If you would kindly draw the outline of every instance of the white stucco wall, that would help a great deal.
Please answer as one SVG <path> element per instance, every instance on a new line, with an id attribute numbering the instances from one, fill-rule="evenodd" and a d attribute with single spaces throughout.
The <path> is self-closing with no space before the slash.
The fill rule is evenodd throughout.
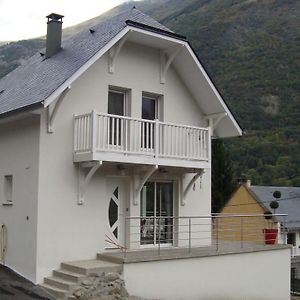
<path id="1" fill-rule="evenodd" d="M 296 244 L 295 248 L 294 252 L 295 250 L 295 255 L 298 256 L 300 256 L 300 230 L 296 230 L 298 231 L 295 231 L 296 237 Z"/>
<path id="2" fill-rule="evenodd" d="M 7 253 L 6 255 L 5 264 L 30 280 L 36 281 L 36 235 L 37 213 L 37 196 L 38 174 L 39 125 L 39 116 L 32 116 L 21 120 L 17 120 L 4 124 L 0 123 L 0 225 L 3 224 L 7 225 L 8 237 Z M 5 175 L 13 175 L 13 204 L 9 206 L 4 206 L 2 202 L 5 202 L 4 179 Z"/>
<path id="3" fill-rule="evenodd" d="M 124 265 L 124 278 L 126 283 L 126 287 L 130 294 L 151 299 L 180 300 L 238 300 L 242 299 L 253 300 L 286 300 L 290 299 L 290 249 L 284 249 L 282 250 L 276 250 L 237 254 L 221 255 L 208 257 L 172 260 L 164 260 L 155 262 L 133 263 L 128 263 Z"/>
<path id="4" fill-rule="evenodd" d="M 295 234 L 295 245 L 293 246 L 292 253 L 293 256 L 300 256 L 300 230 L 293 230 L 295 231 L 290 231 Z"/>
<path id="5" fill-rule="evenodd" d="M 142 92 L 148 92 L 163 95 L 164 108 L 163 113 L 163 120 L 183 124 L 198 126 L 207 126 L 201 116 L 201 112 L 193 99 L 172 67 L 167 74 L 166 84 L 160 84 L 160 78 L 159 51 L 134 44 L 126 43 L 116 61 L 114 74 L 108 74 L 107 54 L 97 62 L 75 82 L 61 105 L 54 123 L 54 134 L 48 134 L 46 128 L 46 111 L 42 116 L 42 122 L 40 134 L 40 147 L 38 225 L 37 282 L 41 282 L 45 276 L 50 275 L 51 270 L 58 268 L 61 262 L 69 260 L 94 258 L 96 253 L 104 250 L 105 245 L 104 241 L 105 229 L 107 223 L 108 205 L 109 197 L 106 192 L 107 184 L 111 180 L 103 170 L 99 170 L 90 183 L 85 199 L 85 204 L 81 206 L 77 205 L 78 187 L 78 178 L 77 167 L 73 162 L 73 114 L 77 114 L 89 112 L 93 109 L 99 112 L 107 113 L 108 89 L 110 85 L 129 89 L 131 95 L 129 116 L 141 117 Z M 208 214 L 210 210 L 210 171 L 203 175 L 201 190 L 198 181 L 195 185 L 195 190 L 191 190 L 187 197 L 185 207 L 178 207 L 179 214 Z M 139 206 L 133 206 L 132 201 L 128 202 L 128 212 L 132 215 L 139 215 Z M 110 175 L 117 173 L 115 166 Z M 188 182 L 186 176 L 185 185 Z"/>
<path id="6" fill-rule="evenodd" d="M 198 217 L 199 215 L 204 216 L 201 218 L 191 218 L 191 245 L 192 247 L 204 245 L 209 245 L 211 242 L 211 219 L 205 216 L 210 216 L 211 212 L 211 169 L 206 169 L 204 174 L 195 183 L 188 193 L 185 200 L 185 204 L 183 207 L 179 202 L 178 210 L 180 216 L 191 216 Z M 187 232 L 188 219 L 182 220 L 180 222 L 182 226 L 179 229 L 179 246 L 185 246 L 189 244 L 189 236 Z M 183 189 L 186 187 L 194 175 L 192 174 L 185 174 L 183 180 Z"/>

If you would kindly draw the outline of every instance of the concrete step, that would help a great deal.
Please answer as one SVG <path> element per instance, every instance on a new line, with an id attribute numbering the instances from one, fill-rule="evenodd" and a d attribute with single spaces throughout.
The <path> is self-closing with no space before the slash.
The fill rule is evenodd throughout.
<path id="1" fill-rule="evenodd" d="M 122 264 L 96 259 L 93 260 L 87 260 L 67 262 L 61 264 L 61 269 L 53 271 L 53 276 L 47 277 L 44 279 L 44 283 L 40 285 L 45 289 L 52 295 L 58 299 L 65 299 L 72 300 L 77 299 L 71 295 L 77 285 L 78 285 L 90 274 L 96 274 L 100 275 L 104 272 L 114 272 L 121 273 L 123 268 Z"/>
<path id="2" fill-rule="evenodd" d="M 123 263 L 123 258 L 114 256 L 109 254 L 103 253 L 99 253 L 98 252 L 97 257 L 98 260 L 112 263 L 122 265 Z"/>
<path id="3" fill-rule="evenodd" d="M 100 275 L 104 272 L 114 272 L 121 273 L 122 271 L 122 265 L 120 264 L 104 261 L 97 259 L 93 259 L 95 260 L 84 260 L 80 261 L 66 262 L 61 264 L 62 270 L 66 270 L 72 272 L 78 273 L 79 274 L 86 275 L 91 274 L 91 273 Z"/>
<path id="4" fill-rule="evenodd" d="M 51 277 L 47 277 L 44 279 L 44 283 L 58 288 L 63 289 L 70 291 L 74 290 L 73 289 L 78 283 L 73 281 L 67 280 L 59 277 L 53 276 Z"/>
<path id="5" fill-rule="evenodd" d="M 59 270 L 54 270 L 53 273 L 54 277 L 58 277 L 63 279 L 69 281 L 76 283 L 80 283 L 85 277 L 85 275 L 79 273 L 66 270 L 61 269 Z"/>
<path id="6" fill-rule="evenodd" d="M 49 285 L 45 283 L 41 284 L 40 283 L 40 287 L 44 288 L 45 290 L 58 299 L 64 299 L 66 296 L 68 292 L 67 290 L 58 288 L 51 285 Z"/>

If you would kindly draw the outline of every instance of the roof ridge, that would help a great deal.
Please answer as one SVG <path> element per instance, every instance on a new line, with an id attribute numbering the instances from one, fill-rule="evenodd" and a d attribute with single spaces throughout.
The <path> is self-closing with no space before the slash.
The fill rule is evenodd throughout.
<path id="1" fill-rule="evenodd" d="M 300 187 L 296 186 L 275 186 L 259 185 L 251 185 L 250 188 L 252 187 L 265 188 L 277 188 L 292 189 L 300 189 Z"/>

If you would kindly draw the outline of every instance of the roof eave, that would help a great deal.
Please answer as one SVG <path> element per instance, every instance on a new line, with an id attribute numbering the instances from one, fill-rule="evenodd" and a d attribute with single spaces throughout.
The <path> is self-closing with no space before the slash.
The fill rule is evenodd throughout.
<path id="1" fill-rule="evenodd" d="M 1 114 L 0 115 L 0 120 L 2 120 L 6 118 L 8 118 L 15 115 L 24 113 L 33 111 L 38 109 L 43 108 L 43 104 L 41 102 L 37 102 L 30 105 L 26 106 L 20 108 L 5 112 Z"/>

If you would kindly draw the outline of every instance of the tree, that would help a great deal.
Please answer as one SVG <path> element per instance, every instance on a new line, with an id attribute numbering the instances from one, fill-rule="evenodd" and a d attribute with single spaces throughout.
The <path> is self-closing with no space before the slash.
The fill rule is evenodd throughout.
<path id="1" fill-rule="evenodd" d="M 218 213 L 223 207 L 236 187 L 236 185 L 233 174 L 233 167 L 227 151 L 222 140 L 218 139 L 212 141 L 212 213 Z"/>

